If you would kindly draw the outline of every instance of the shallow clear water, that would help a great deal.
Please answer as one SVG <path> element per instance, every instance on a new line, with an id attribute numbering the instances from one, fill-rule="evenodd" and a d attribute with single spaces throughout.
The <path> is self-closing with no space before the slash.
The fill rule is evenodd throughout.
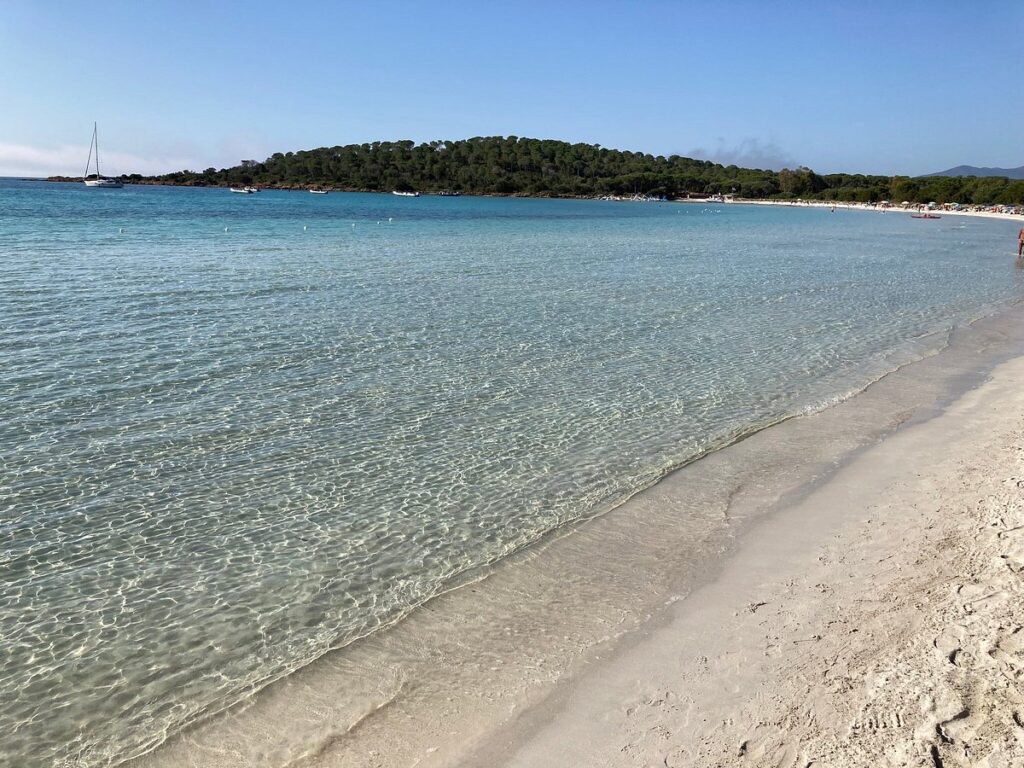
<path id="1" fill-rule="evenodd" d="M 119 190 L 0 180 L 0 586 L 0 763 L 107 765 L 340 645 L 389 623 L 473 569 L 526 545 L 561 524 L 606 510 L 686 460 L 759 426 L 842 398 L 893 367 L 942 347 L 946 330 L 1019 298 L 1024 284 L 1011 255 L 1017 224 L 951 217 L 925 222 L 905 215 L 763 207 L 267 192 L 245 197 L 220 190 L 131 187 Z"/>

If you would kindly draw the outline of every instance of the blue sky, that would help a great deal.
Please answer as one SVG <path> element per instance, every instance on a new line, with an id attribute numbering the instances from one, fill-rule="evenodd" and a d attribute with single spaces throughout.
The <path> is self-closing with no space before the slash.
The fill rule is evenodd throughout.
<path id="1" fill-rule="evenodd" d="M 281 151 L 380 140 L 411 139 L 418 141 L 508 134 L 586 142 L 657 154 L 680 154 L 756 166 L 807 165 L 820 172 L 924 173 L 963 163 L 1003 167 L 1024 165 L 1024 87 L 1024 3 L 889 2 L 558 2 L 262 2 L 34 2 L 0 1 L 0 176 L 83 172 L 93 119 L 99 121 L 105 174 L 228 166 Z"/>

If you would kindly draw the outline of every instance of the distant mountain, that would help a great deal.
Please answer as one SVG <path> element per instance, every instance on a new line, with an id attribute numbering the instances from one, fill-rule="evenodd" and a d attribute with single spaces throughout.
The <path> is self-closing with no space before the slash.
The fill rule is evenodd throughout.
<path id="1" fill-rule="evenodd" d="M 924 177 L 935 177 L 939 176 L 948 177 L 967 177 L 971 176 L 980 177 L 1006 177 L 1012 179 L 1024 179 L 1024 166 L 1012 168 L 978 167 L 965 165 L 961 165 L 944 171 L 924 175 Z"/>

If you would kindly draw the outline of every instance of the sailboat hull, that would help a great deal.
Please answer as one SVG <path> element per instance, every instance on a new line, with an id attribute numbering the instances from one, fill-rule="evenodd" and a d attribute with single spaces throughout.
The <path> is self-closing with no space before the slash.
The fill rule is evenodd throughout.
<path id="1" fill-rule="evenodd" d="M 93 179 L 93 180 L 84 180 L 85 185 L 90 187 L 107 188 L 119 188 L 123 187 L 123 183 L 119 181 L 111 179 Z"/>

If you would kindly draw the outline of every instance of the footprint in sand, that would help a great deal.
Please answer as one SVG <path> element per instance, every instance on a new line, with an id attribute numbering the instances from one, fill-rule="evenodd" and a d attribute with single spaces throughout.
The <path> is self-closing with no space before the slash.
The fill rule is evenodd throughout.
<path id="1" fill-rule="evenodd" d="M 947 629 L 937 636 L 933 642 L 934 647 L 946 658 L 948 662 L 954 665 L 959 666 L 960 657 L 962 653 L 962 631 L 959 627 L 955 629 Z"/>
<path id="2" fill-rule="evenodd" d="M 941 740 L 946 743 L 951 744 L 959 742 L 963 743 L 969 741 L 979 725 L 981 718 L 974 716 L 969 708 L 965 708 L 954 716 L 936 725 L 936 731 Z"/>
<path id="3" fill-rule="evenodd" d="M 989 655 L 995 660 L 1006 677 L 1015 682 L 1019 682 L 1024 676 L 1024 632 L 1021 627 L 1016 627 L 1010 632 L 1000 637 L 997 642 L 995 648 L 989 651 Z"/>
<path id="4" fill-rule="evenodd" d="M 1002 745 L 992 743 L 991 734 L 976 740 L 976 734 L 992 713 L 972 709 L 968 707 L 949 718 L 938 723 L 935 728 L 937 739 L 930 745 L 930 755 L 935 766 L 942 768 L 949 766 L 970 766 L 974 768 L 1004 766 L 1017 766 L 1019 762 L 1009 761 L 1003 751 Z"/>
<path id="5" fill-rule="evenodd" d="M 681 747 L 678 747 L 669 752 L 664 758 L 663 762 L 666 768 L 689 768 L 694 764 L 693 759 L 689 751 Z"/>
<path id="6" fill-rule="evenodd" d="M 875 731 L 902 728 L 907 724 L 905 714 L 898 710 L 894 710 L 887 712 L 875 713 L 854 722 L 851 727 L 854 732 L 866 733 Z"/>
<path id="7" fill-rule="evenodd" d="M 1024 570 L 1024 526 L 1000 532 L 998 537 L 1002 545 L 1000 556 L 1012 573 L 1019 574 Z"/>
<path id="8" fill-rule="evenodd" d="M 798 751 L 797 744 L 786 740 L 784 734 L 778 727 L 761 723 L 757 725 L 749 735 L 740 744 L 738 748 L 738 755 L 744 762 L 774 768 L 793 768 L 797 765 Z"/>
<path id="9" fill-rule="evenodd" d="M 958 587 L 956 591 L 957 597 L 964 612 L 969 615 L 975 613 L 981 604 L 993 599 L 1005 598 L 1009 595 L 1005 591 L 993 588 L 989 585 L 981 584 L 966 584 Z"/>

